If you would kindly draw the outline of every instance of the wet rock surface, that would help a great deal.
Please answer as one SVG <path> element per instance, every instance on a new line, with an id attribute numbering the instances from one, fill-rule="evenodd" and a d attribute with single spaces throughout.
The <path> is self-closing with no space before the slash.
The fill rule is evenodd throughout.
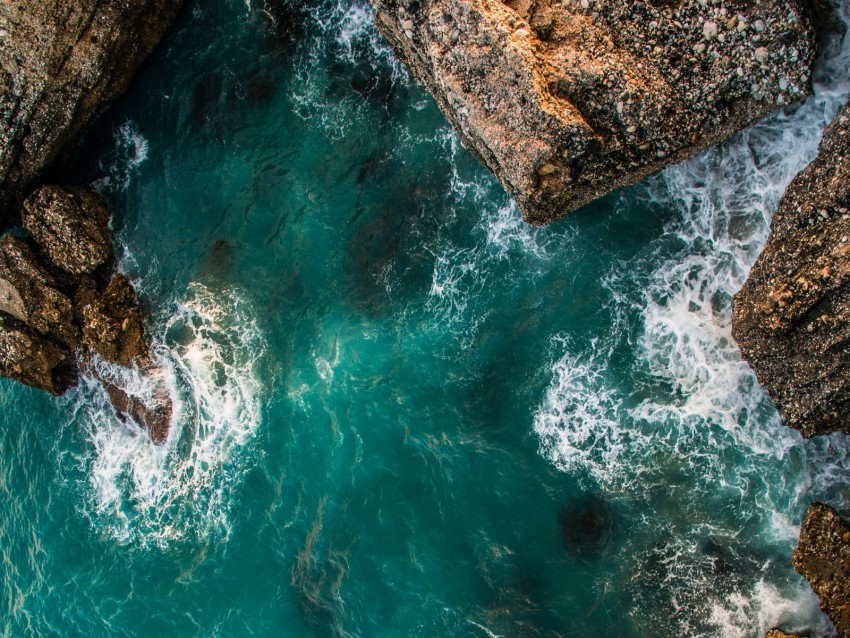
<path id="1" fill-rule="evenodd" d="M 792 560 L 795 570 L 806 578 L 814 591 L 820 599 L 820 606 L 834 624 L 839 638 L 850 638 L 850 528 L 832 508 L 820 503 L 812 503 L 808 509 L 801 529 L 799 544 L 793 553 Z"/>
<path id="2" fill-rule="evenodd" d="M 124 276 L 113 271 L 114 255 L 108 228 L 110 214 L 106 203 L 90 188 L 64 189 L 52 186 L 40 189 L 24 202 L 23 220 L 31 235 L 26 237 L 6 233 L 0 240 L 0 374 L 56 395 L 62 394 L 77 381 L 80 363 L 87 373 L 103 384 L 119 416 L 131 419 L 148 431 L 155 444 L 166 440 L 171 419 L 172 404 L 167 388 L 151 359 L 141 311 L 132 285 Z M 100 372 L 97 360 L 124 367 L 136 367 L 143 377 L 155 382 L 152 398 L 146 401 L 130 394 Z"/>
<path id="3" fill-rule="evenodd" d="M 778 107 L 799 99 L 809 92 L 810 68 L 816 49 L 807 3 L 800 1 L 724 2 L 705 0 L 606 2 L 602 0 L 374 0 L 377 25 L 417 80 L 432 94 L 466 145 L 511 192 L 530 224 L 546 224 L 616 188 L 637 182 L 650 173 L 720 141 Z"/>
<path id="4" fill-rule="evenodd" d="M 774 216 L 768 241 L 742 289 L 733 300 L 733 334 L 745 359 L 750 363 L 787 425 L 799 430 L 807 437 L 834 432 L 850 432 L 850 253 L 850 110 L 846 106 L 825 132 L 818 157 L 789 186 Z"/>
<path id="5" fill-rule="evenodd" d="M 803 638 L 795 634 L 789 634 L 782 631 L 776 628 L 773 628 L 763 635 L 763 638 Z"/>
<path id="6" fill-rule="evenodd" d="M 85 276 L 81 281 L 75 297 L 76 317 L 81 327 L 81 344 L 88 352 L 97 353 L 103 360 L 125 367 L 147 360 L 149 356 L 148 345 L 144 332 L 142 315 L 133 287 L 123 275 L 115 274 L 101 292 L 94 279 Z"/>
<path id="7" fill-rule="evenodd" d="M 73 275 L 91 274 L 99 267 L 114 259 L 114 253 L 109 231 L 110 212 L 107 205 L 92 187 L 62 188 L 55 186 L 44 186 L 33 193 L 24 203 L 22 210 L 22 226 L 43 250 L 52 263 Z"/>
<path id="8" fill-rule="evenodd" d="M 0 160 L 0 226 L 8 226 L 17 215 L 17 205 L 27 195 L 37 179 L 69 145 L 99 108 L 125 90 L 137 68 L 158 42 L 177 14 L 181 0 L 27 0 L 0 3 Z"/>

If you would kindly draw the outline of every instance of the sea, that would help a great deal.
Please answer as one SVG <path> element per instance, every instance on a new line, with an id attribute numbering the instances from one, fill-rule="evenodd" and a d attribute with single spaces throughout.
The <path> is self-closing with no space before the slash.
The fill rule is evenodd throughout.
<path id="1" fill-rule="evenodd" d="M 0 636 L 336 637 L 545 638 L 564 637 L 757 637 L 774 625 L 820 637 L 835 635 L 807 583 L 790 564 L 805 507 L 816 499 L 850 515 L 850 445 L 842 435 L 806 440 L 783 424 L 731 339 L 731 302 L 767 239 L 770 219 L 788 182 L 814 157 L 823 129 L 849 95 L 850 45 L 838 31 L 822 42 L 813 96 L 774 114 L 722 144 L 542 228 L 529 227 L 498 181 L 467 152 L 431 97 L 414 82 L 377 30 L 367 0 L 187 0 L 177 22 L 122 96 L 92 122 L 59 176 L 62 184 L 94 182 L 110 204 L 120 269 L 136 284 L 154 351 L 176 405 L 169 442 L 155 447 L 143 431 L 117 417 L 98 382 L 88 379 L 59 399 L 4 379 L 0 385 Z M 153 390 L 137 370 L 106 370 L 140 397 Z M 847 25 L 847 5 L 835 2 L 835 20 Z"/>

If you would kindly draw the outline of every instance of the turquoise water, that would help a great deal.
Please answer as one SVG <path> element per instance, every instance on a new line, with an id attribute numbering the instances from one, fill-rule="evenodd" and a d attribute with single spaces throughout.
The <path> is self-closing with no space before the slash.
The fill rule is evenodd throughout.
<path id="1" fill-rule="evenodd" d="M 813 595 L 789 564 L 804 507 L 816 497 L 850 513 L 850 447 L 840 438 L 806 441 L 782 426 L 730 341 L 730 301 L 766 238 L 769 218 L 787 181 L 813 156 L 822 127 L 845 97 L 846 54 L 838 43 L 825 54 L 816 98 L 632 189 L 618 192 L 546 229 L 530 229 L 495 180 L 465 152 L 431 99 L 408 78 L 374 28 L 365 1 L 312 0 L 296 11 L 283 2 L 189 1 L 174 29 L 125 95 L 90 128 L 67 171 L 68 180 L 95 180 L 112 205 L 122 269 L 134 279 L 148 315 L 148 327 L 177 404 L 177 423 L 162 449 L 116 418 L 98 385 L 89 382 L 58 400 L 3 380 L 0 449 L 0 587 L 4 636 L 36 636 L 755 636 L 774 624 L 830 635 Z M 123 383 L 144 396 L 145 383 L 125 373 Z"/>

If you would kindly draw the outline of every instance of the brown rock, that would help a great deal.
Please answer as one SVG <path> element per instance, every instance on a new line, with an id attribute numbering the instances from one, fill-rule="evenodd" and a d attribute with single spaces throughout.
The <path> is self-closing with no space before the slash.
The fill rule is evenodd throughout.
<path id="1" fill-rule="evenodd" d="M 792 560 L 795 570 L 805 577 L 821 601 L 820 606 L 834 624 L 839 638 L 850 638 L 850 528 L 832 508 L 820 503 L 812 503 L 808 509 L 801 530 L 799 544 L 793 553 Z"/>
<path id="2" fill-rule="evenodd" d="M 67 347 L 22 327 L 8 326 L 9 322 L 0 320 L 0 374 L 35 388 L 43 390 L 59 396 L 76 383 L 77 377 L 77 369 L 73 352 Z"/>
<path id="3" fill-rule="evenodd" d="M 99 355 L 105 360 L 115 364 L 129 367 L 136 363 L 144 364 L 148 359 L 149 351 L 144 332 L 141 310 L 138 305 L 134 289 L 128 280 L 122 275 L 115 274 L 105 289 L 101 292 L 92 278 L 83 276 L 75 298 L 76 316 L 82 330 L 81 341 L 82 346 Z"/>
<path id="4" fill-rule="evenodd" d="M 147 403 L 135 396 L 131 396 L 122 388 L 104 379 L 100 379 L 106 390 L 112 404 L 119 416 L 123 419 L 130 418 L 149 433 L 152 442 L 158 445 L 166 441 L 170 427 L 173 410 L 173 404 L 167 389 L 163 383 L 157 384 L 151 401 Z"/>
<path id="5" fill-rule="evenodd" d="M 744 356 L 788 425 L 799 430 L 807 437 L 839 431 L 850 434 L 850 255 L 850 111 L 846 106 L 824 134 L 818 157 L 789 186 L 774 216 L 768 241 L 742 289 L 735 296 L 733 306 L 733 334 Z"/>
<path id="6" fill-rule="evenodd" d="M 23 203 L 22 224 L 53 264 L 74 275 L 91 274 L 95 269 L 114 258 L 114 253 L 108 227 L 111 214 L 106 203 L 92 187 L 64 188 L 56 186 L 45 186 L 39 189 Z"/>
<path id="7" fill-rule="evenodd" d="M 78 344 L 79 332 L 74 322 L 74 312 L 72 302 L 61 290 L 62 284 L 43 264 L 33 245 L 29 240 L 5 234 L 0 240 L 0 310 L 17 319 L 39 333 L 72 349 Z"/>
<path id="8" fill-rule="evenodd" d="M 176 15 L 182 0 L 23 0 L 0 2 L 0 221 L 4 227 L 13 217 L 13 205 L 23 199 L 39 176 L 77 136 L 81 129 L 99 108 L 125 90 L 136 69 L 157 43 Z"/>
<path id="9" fill-rule="evenodd" d="M 417 80 L 434 96 L 439 106 L 456 129 L 463 143 L 490 169 L 514 197 L 528 222 L 543 225 L 617 188 L 634 183 L 653 172 L 720 141 L 773 110 L 807 95 L 815 42 L 805 0 L 770 0 L 736 3 L 723 8 L 702 0 L 662 2 L 591 0 L 373 0 L 378 27 Z"/>
<path id="10" fill-rule="evenodd" d="M 773 628 L 763 635 L 763 638 L 804 638 L 796 634 L 789 634 L 782 631 L 776 628 Z"/>

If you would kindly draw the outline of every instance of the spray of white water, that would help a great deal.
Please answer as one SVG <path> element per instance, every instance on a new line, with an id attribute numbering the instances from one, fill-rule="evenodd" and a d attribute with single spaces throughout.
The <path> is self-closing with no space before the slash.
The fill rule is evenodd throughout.
<path id="1" fill-rule="evenodd" d="M 257 366 L 264 355 L 264 341 L 256 325 L 254 312 L 239 291 L 214 291 L 196 282 L 174 306 L 171 313 L 154 328 L 153 357 L 159 368 L 157 378 L 98 362 L 98 377 L 110 379 L 132 395 L 150 403 L 156 381 L 164 381 L 175 404 L 170 435 L 165 445 L 155 446 L 147 435 L 131 422 L 119 419 L 99 381 L 89 379 L 68 396 L 74 412 L 69 427 L 82 432 L 88 441 L 74 459 L 88 483 L 86 512 L 95 526 L 122 543 L 167 545 L 178 541 L 228 535 L 228 515 L 243 472 L 251 461 L 247 449 L 261 421 L 260 384 Z"/>

